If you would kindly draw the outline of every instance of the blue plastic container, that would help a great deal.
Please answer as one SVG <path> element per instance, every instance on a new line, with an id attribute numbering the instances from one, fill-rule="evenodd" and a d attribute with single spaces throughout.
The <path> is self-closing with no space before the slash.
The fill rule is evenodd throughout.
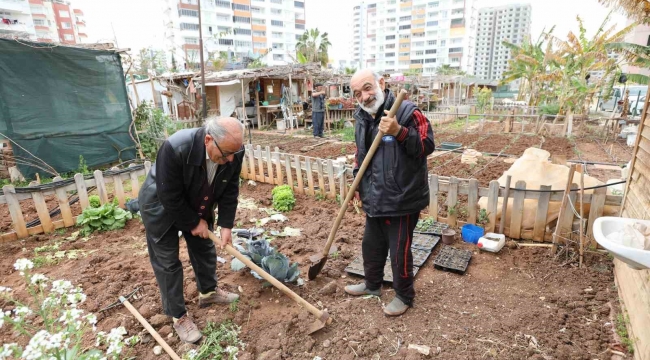
<path id="1" fill-rule="evenodd" d="M 484 236 L 484 229 L 478 226 L 470 224 L 465 224 L 467 225 L 462 226 L 461 231 L 462 237 L 464 241 L 470 243 L 477 244 L 480 237 Z"/>

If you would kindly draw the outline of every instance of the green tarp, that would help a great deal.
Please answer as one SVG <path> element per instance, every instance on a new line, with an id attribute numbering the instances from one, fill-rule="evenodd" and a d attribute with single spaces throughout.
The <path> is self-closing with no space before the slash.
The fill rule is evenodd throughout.
<path id="1" fill-rule="evenodd" d="M 120 56 L 114 52 L 24 42 L 0 38 L 0 132 L 54 168 L 60 173 L 72 171 L 78 168 L 81 154 L 90 168 L 135 158 L 135 144 L 129 133 L 129 127 L 132 119 L 126 91 Z M 27 178 L 32 178 L 37 171 L 42 177 L 49 176 L 43 170 L 24 164 L 38 162 L 33 156 L 14 144 L 14 153 L 21 173 Z"/>

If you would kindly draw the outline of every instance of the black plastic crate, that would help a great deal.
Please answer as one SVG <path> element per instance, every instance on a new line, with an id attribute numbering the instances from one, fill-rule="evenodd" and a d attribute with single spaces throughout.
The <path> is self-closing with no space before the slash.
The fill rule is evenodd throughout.
<path id="1" fill-rule="evenodd" d="M 468 267 L 472 255 L 471 251 L 453 248 L 453 247 L 445 245 L 434 260 L 434 267 L 439 270 L 448 271 L 463 275 Z"/>
<path id="2" fill-rule="evenodd" d="M 426 251 L 431 252 L 440 241 L 440 236 L 432 235 L 433 234 L 414 233 L 411 246 L 412 249 L 417 249 Z"/>

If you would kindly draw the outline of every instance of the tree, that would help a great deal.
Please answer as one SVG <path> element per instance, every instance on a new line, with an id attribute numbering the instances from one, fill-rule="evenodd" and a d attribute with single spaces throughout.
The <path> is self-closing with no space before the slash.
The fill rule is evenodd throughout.
<path id="1" fill-rule="evenodd" d="M 209 53 L 209 57 L 208 57 L 212 63 L 213 66 L 215 71 L 218 71 L 223 70 L 228 62 L 228 53 L 225 51 L 221 51 L 219 52 L 213 52 Z"/>
<path id="2" fill-rule="evenodd" d="M 650 0 L 599 0 L 599 2 L 608 6 L 613 6 L 622 10 L 626 12 L 629 19 L 630 18 L 636 20 L 644 24 L 650 24 Z"/>
<path id="3" fill-rule="evenodd" d="M 177 64 L 173 53 L 172 51 L 171 60 L 171 66 L 172 64 L 171 72 L 178 72 Z"/>
<path id="4" fill-rule="evenodd" d="M 154 50 L 151 48 L 144 48 L 139 51 L 134 64 L 134 73 L 139 76 L 144 77 L 150 76 L 148 75 L 154 72 L 158 74 L 164 73 L 167 69 L 167 65 L 164 59 L 164 53 L 159 50 Z"/>
<path id="5" fill-rule="evenodd" d="M 521 80 L 517 100 L 521 102 L 525 94 L 529 94 L 529 105 L 533 106 L 537 105 L 539 101 L 538 94 L 539 92 L 538 85 L 541 80 L 541 75 L 545 74 L 547 65 L 545 53 L 543 47 L 544 37 L 544 33 L 542 33 L 536 42 L 532 43 L 529 38 L 525 39 L 521 46 L 505 41 L 501 42 L 505 47 L 511 50 L 512 58 L 509 62 L 508 68 L 503 74 L 503 78 L 499 83 L 503 85 L 519 79 Z M 553 33 L 553 27 L 549 32 Z"/>
<path id="6" fill-rule="evenodd" d="M 300 36 L 296 44 L 296 57 L 299 63 L 310 63 L 315 62 L 319 63 L 323 66 L 326 66 L 329 60 L 328 53 L 328 49 L 331 45 L 329 40 L 327 31 L 321 34 L 318 28 L 314 29 L 306 30 L 304 34 Z"/>
<path id="7" fill-rule="evenodd" d="M 353 67 L 345 67 L 344 69 L 344 73 L 347 75 L 352 75 L 356 73 L 357 69 Z"/>
<path id="8" fill-rule="evenodd" d="M 650 47 L 632 43 L 620 42 L 608 44 L 607 49 L 620 53 L 628 65 L 644 68 L 650 68 Z M 626 74 L 627 80 L 637 83 L 646 85 L 650 82 L 650 78 L 646 75 L 638 74 Z"/>
<path id="9" fill-rule="evenodd" d="M 458 68 L 451 67 L 449 64 L 445 64 L 440 66 L 436 69 L 436 75 L 450 76 L 457 75 L 466 75 L 466 72 L 463 71 Z"/>

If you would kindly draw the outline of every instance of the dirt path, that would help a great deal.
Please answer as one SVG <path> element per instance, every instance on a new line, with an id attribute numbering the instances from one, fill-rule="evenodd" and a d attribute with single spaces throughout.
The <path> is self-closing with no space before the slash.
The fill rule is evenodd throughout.
<path id="1" fill-rule="evenodd" d="M 383 315 L 381 304 L 389 302 L 394 294 L 388 285 L 384 287 L 381 300 L 349 297 L 341 290 L 344 286 L 361 280 L 344 273 L 344 267 L 360 252 L 364 221 L 363 216 L 349 211 L 337 236 L 339 256 L 329 261 L 319 278 L 300 287 L 290 286 L 313 304 L 325 307 L 335 320 L 330 326 L 311 337 L 304 332 L 313 317 L 275 289 L 264 287 L 246 271 L 232 272 L 227 264 L 217 264 L 220 285 L 232 291 L 242 288 L 241 300 L 235 312 L 222 305 L 206 309 L 198 309 L 196 287 L 186 251 L 181 240 L 181 258 L 185 272 L 185 295 L 189 310 L 201 328 L 209 321 L 231 320 L 242 327 L 241 337 L 247 346 L 239 355 L 239 359 L 313 359 L 316 355 L 326 359 L 374 359 L 383 358 L 418 359 L 420 355 L 405 349 L 410 344 L 426 345 L 446 359 L 477 359 L 489 357 L 503 359 L 543 358 L 549 356 L 555 359 L 592 359 L 601 356 L 612 340 L 608 303 L 616 301 L 611 261 L 604 257 L 588 257 L 586 269 L 564 266 L 549 259 L 547 249 L 524 248 L 515 250 L 505 249 L 499 254 L 481 253 L 473 246 L 459 242 L 455 246 L 474 251 L 468 272 L 463 276 L 435 270 L 431 264 L 441 244 L 416 277 L 416 305 L 400 318 L 388 318 Z M 162 316 L 158 291 L 148 259 L 143 226 L 135 219 L 123 230 L 94 235 L 89 241 L 62 242 L 61 250 L 84 250 L 86 256 L 37 269 L 53 279 L 64 278 L 82 286 L 89 297 L 83 308 L 93 313 L 139 285 L 143 287 L 146 297 L 135 302 L 136 306 L 165 337 L 171 332 L 170 321 Z M 301 237 L 277 238 L 271 243 L 300 264 L 301 276 L 307 278 L 308 256 L 315 253 L 324 243 L 337 207 L 335 203 L 299 196 L 296 208 L 287 214 L 288 223 L 267 223 L 266 230 L 280 230 L 287 226 L 303 229 Z M 0 250 L 4 256 L 0 261 L 1 285 L 13 287 L 20 293 L 19 276 L 11 266 L 20 257 L 33 257 L 33 249 L 69 236 L 65 235 L 34 236 L 25 241 L 2 244 Z M 142 332 L 141 328 L 129 314 L 123 310 L 100 320 L 98 327 L 103 331 L 123 324 L 131 334 Z M 244 185 L 241 191 L 242 198 L 254 199 L 258 207 L 270 207 L 270 185 L 259 184 L 255 187 Z M 137 359 L 166 359 L 152 354 L 154 344 L 151 340 L 146 344 L 138 344 L 133 350 Z M 236 220 L 240 226 L 250 226 L 250 219 L 266 216 L 258 210 L 239 209 Z M 0 329 L 1 343 L 17 341 L 6 326 Z M 173 334 L 168 341 L 181 354 L 191 347 L 179 344 L 177 337 Z M 538 349 L 528 346 L 532 336 L 537 341 Z M 331 293 L 320 293 L 324 286 L 329 284 Z"/>

